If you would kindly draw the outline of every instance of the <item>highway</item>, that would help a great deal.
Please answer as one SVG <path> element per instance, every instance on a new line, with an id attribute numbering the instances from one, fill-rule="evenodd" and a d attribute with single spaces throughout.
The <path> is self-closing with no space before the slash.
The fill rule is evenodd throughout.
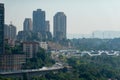
<path id="1" fill-rule="evenodd" d="M 44 67 L 37 69 L 32 69 L 20 70 L 14 71 L 4 72 L 0 72 L 0 75 L 13 74 L 25 73 L 34 72 L 44 72 L 51 71 L 60 70 L 64 68 L 62 64 L 58 63 L 57 63 L 51 67 Z"/>
<path id="2" fill-rule="evenodd" d="M 73 50 L 57 50 L 59 51 L 54 51 L 50 52 L 53 54 L 51 55 L 53 59 L 59 62 L 60 61 L 59 58 L 60 55 L 66 56 L 68 58 L 75 56 L 73 57 L 78 57 L 82 56 L 80 57 L 87 55 L 92 57 L 93 56 L 100 56 L 104 55 L 109 56 L 120 56 L 120 51 L 116 51 L 112 50 L 109 51 L 105 50 L 107 51 L 103 50 L 98 50 L 94 51 L 94 50 L 89 51 L 85 51 Z"/>

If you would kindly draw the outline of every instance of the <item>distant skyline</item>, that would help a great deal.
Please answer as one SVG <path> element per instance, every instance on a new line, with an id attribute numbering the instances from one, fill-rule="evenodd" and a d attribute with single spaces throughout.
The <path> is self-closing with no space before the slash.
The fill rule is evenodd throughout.
<path id="1" fill-rule="evenodd" d="M 84 38 L 94 38 L 107 39 L 120 38 L 120 31 L 93 31 L 92 33 L 86 34 L 69 34 L 66 36 L 70 39 L 77 38 L 75 39 Z"/>
<path id="2" fill-rule="evenodd" d="M 23 30 L 23 23 L 25 18 L 32 18 L 32 14 L 34 10 L 39 9 L 41 9 L 45 11 L 46 13 L 46 20 L 50 20 L 50 31 L 53 32 L 53 17 L 56 13 L 61 11 L 65 13 L 67 17 L 67 33 L 74 34 L 88 34 L 93 32 L 94 31 L 98 30 L 105 31 L 103 30 L 112 31 L 120 31 L 120 0 L 11 0 L 0 0 L 0 3 L 4 3 L 5 5 L 5 23 L 8 24 L 9 24 L 11 20 L 12 22 L 16 27 L 17 25 L 17 30 Z"/>

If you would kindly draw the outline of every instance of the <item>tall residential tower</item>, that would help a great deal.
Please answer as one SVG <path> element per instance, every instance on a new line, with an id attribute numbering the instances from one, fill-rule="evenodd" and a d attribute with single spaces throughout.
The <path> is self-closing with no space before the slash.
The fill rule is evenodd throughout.
<path id="1" fill-rule="evenodd" d="M 48 21 L 46 21 L 46 22 L 45 26 L 46 24 L 45 30 L 46 32 L 50 32 L 50 22 Z"/>
<path id="2" fill-rule="evenodd" d="M 32 31 L 33 27 L 32 26 L 32 22 L 31 18 L 25 18 L 23 25 L 24 29 L 24 31 Z"/>
<path id="3" fill-rule="evenodd" d="M 45 11 L 40 10 L 42 9 L 38 9 L 35 11 L 33 11 L 33 31 L 36 32 L 44 33 L 45 31 Z"/>
<path id="4" fill-rule="evenodd" d="M 16 40 L 16 31 L 17 33 L 16 28 L 13 24 L 12 26 L 12 24 L 8 25 L 5 24 L 4 27 L 4 38 L 7 39 L 12 40 Z"/>
<path id="5" fill-rule="evenodd" d="M 0 54 L 3 54 L 4 52 L 4 4 L 0 3 Z"/>
<path id="6" fill-rule="evenodd" d="M 11 40 L 15 40 L 16 38 L 16 34 L 17 30 L 16 32 L 16 26 L 15 26 L 11 24 L 9 25 L 10 29 L 10 38 Z"/>
<path id="7" fill-rule="evenodd" d="M 57 40 L 61 40 L 66 39 L 66 14 L 65 16 L 64 12 L 59 12 L 55 14 L 54 19 L 54 39 Z"/>

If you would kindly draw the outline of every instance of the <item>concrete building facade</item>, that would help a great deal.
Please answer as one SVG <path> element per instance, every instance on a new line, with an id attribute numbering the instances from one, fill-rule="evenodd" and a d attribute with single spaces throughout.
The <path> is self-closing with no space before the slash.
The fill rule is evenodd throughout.
<path id="1" fill-rule="evenodd" d="M 47 20 L 45 24 L 46 26 L 45 32 L 46 30 L 46 32 L 50 32 L 50 22 L 48 21 Z"/>
<path id="2" fill-rule="evenodd" d="M 8 25 L 5 24 L 4 27 L 4 37 L 5 39 L 14 40 L 16 39 L 16 31 L 17 33 L 16 28 L 13 24 L 12 26 L 12 24 Z"/>
<path id="3" fill-rule="evenodd" d="M 54 17 L 54 24 L 53 22 L 54 26 L 54 34 L 53 32 L 54 36 L 54 39 L 57 40 L 61 40 L 66 39 L 66 29 L 67 25 L 66 20 L 66 14 L 65 16 L 64 12 L 57 12 Z"/>
<path id="4" fill-rule="evenodd" d="M 4 38 L 6 39 L 10 39 L 10 29 L 9 25 L 5 24 L 4 27 Z"/>
<path id="5" fill-rule="evenodd" d="M 0 72 L 3 72 L 8 71 L 6 72 L 10 71 L 14 71 L 21 70 L 24 63 L 26 63 L 26 56 L 23 54 L 2 54 L 4 55 L 0 55 Z"/>
<path id="6" fill-rule="evenodd" d="M 33 27 L 31 18 L 25 18 L 23 25 L 24 31 L 32 31 L 33 29 Z"/>
<path id="7" fill-rule="evenodd" d="M 39 47 L 39 43 L 37 42 L 23 42 L 23 52 L 25 52 L 26 56 L 26 58 L 33 58 L 36 54 L 38 51 Z"/>
<path id="8" fill-rule="evenodd" d="M 45 31 L 45 11 L 40 10 L 42 9 L 38 9 L 35 11 L 33 11 L 33 31 L 36 32 L 44 33 Z"/>
<path id="9" fill-rule="evenodd" d="M 16 27 L 13 25 L 11 24 L 9 25 L 10 29 L 10 38 L 11 40 L 15 40 L 16 38 Z"/>

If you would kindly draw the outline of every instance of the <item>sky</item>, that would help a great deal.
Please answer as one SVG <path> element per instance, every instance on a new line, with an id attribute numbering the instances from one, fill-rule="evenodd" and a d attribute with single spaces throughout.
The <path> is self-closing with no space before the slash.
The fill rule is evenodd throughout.
<path id="1" fill-rule="evenodd" d="M 0 3 L 4 3 L 5 5 L 5 23 L 8 24 L 12 21 L 12 24 L 16 26 L 17 27 L 17 31 L 23 30 L 23 22 L 25 18 L 32 18 L 32 14 L 34 10 L 39 9 L 41 9 L 45 11 L 46 13 L 46 20 L 50 20 L 50 28 L 52 33 L 53 31 L 53 17 L 56 13 L 61 11 L 65 13 L 67 17 L 67 33 L 72 34 L 88 34 L 92 32 L 97 30 L 106 31 L 120 31 L 120 0 L 0 0 Z"/>

